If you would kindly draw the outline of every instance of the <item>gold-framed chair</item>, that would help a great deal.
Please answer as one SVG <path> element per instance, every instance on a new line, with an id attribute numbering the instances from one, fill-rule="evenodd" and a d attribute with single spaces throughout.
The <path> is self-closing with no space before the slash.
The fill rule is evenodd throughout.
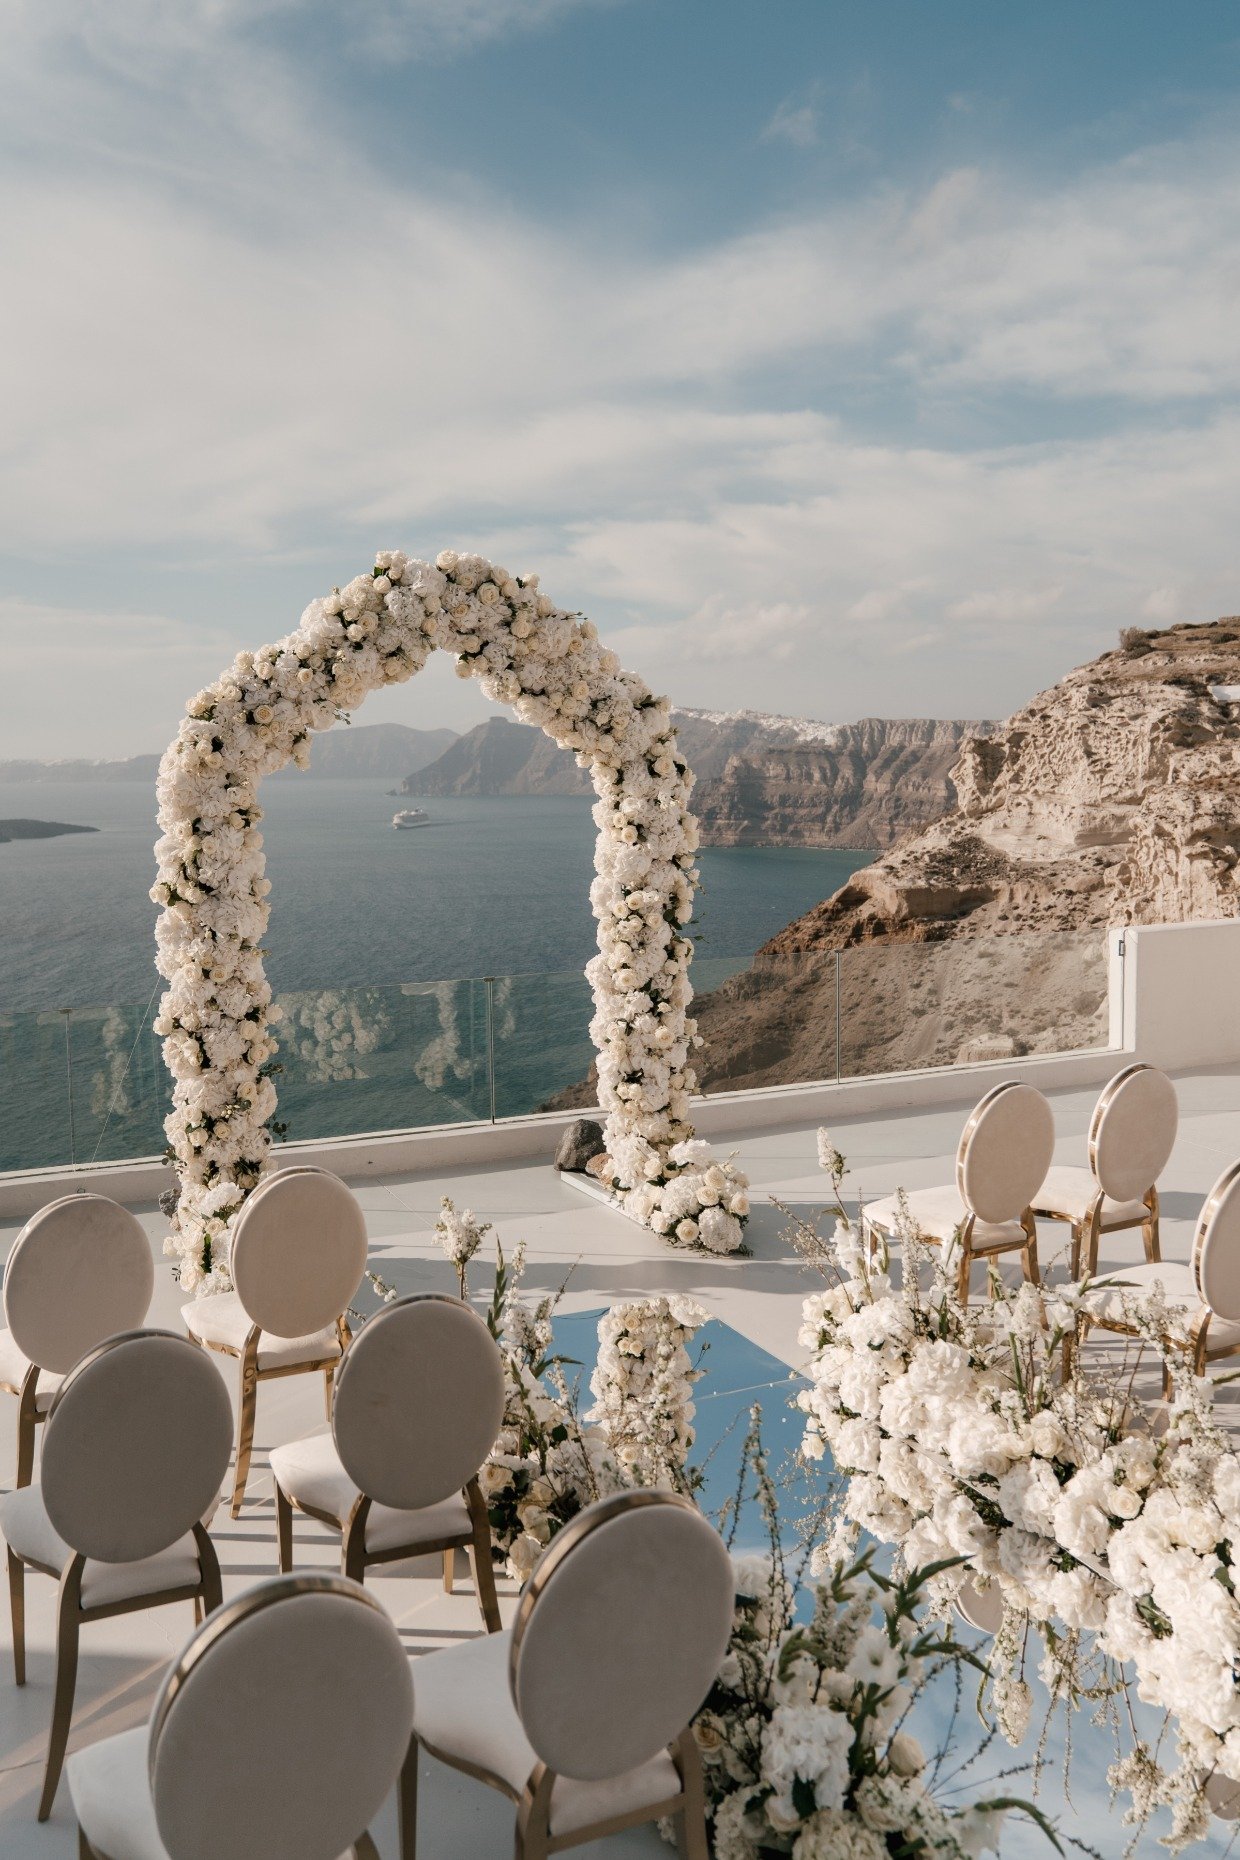
<path id="1" fill-rule="evenodd" d="M 79 1860 L 225 1860 L 249 1854 L 268 1860 L 333 1860 L 346 1851 L 361 1860 L 379 1860 L 369 1829 L 407 1760 L 412 1709 L 411 1670 L 398 1633 L 387 1614 L 363 1589 L 332 1572 L 270 1578 L 245 1591 L 201 1626 L 168 1672 L 147 1724 L 84 1747 L 69 1757 L 68 1778 L 79 1826 Z"/>
<path id="2" fill-rule="evenodd" d="M 608 1497 L 587 1508 L 557 1536 L 522 1592 L 514 1628 L 420 1656 L 415 1662 L 413 1740 L 401 1783 L 402 1858 L 416 1860 L 417 1748 L 508 1796 L 516 1804 L 515 1860 L 535 1860 L 653 1819 L 673 1819 L 682 1860 L 708 1860 L 702 1770 L 690 1723 L 712 1686 L 729 1642 L 734 1603 L 734 1573 L 722 1540 L 694 1505 L 678 1495 L 647 1489 Z"/>
<path id="3" fill-rule="evenodd" d="M 1203 1375 L 1208 1363 L 1240 1354 L 1240 1160 L 1225 1170 L 1215 1183 L 1199 1214 L 1189 1263 L 1151 1259 L 1094 1280 L 1084 1296 L 1077 1345 L 1082 1347 L 1092 1327 L 1131 1337 L 1140 1334 L 1124 1315 L 1124 1295 L 1145 1295 L 1159 1282 L 1168 1305 L 1184 1307 L 1190 1319 L 1186 1343 L 1195 1375 Z"/>
<path id="4" fill-rule="evenodd" d="M 1018 1251 L 1026 1280 L 1040 1283 L 1036 1225 L 1031 1201 L 1047 1174 L 1054 1148 L 1054 1124 L 1050 1105 L 1040 1091 L 1025 1083 L 1009 1081 L 997 1085 L 981 1099 L 966 1121 L 958 1146 L 954 1185 L 912 1190 L 903 1198 L 919 1235 L 930 1244 L 959 1246 L 957 1281 L 960 1298 L 967 1303 L 973 1264 Z M 862 1208 L 867 1234 L 895 1238 L 900 1224 L 900 1196 L 894 1194 Z"/>
<path id="5" fill-rule="evenodd" d="M 456 1548 L 468 1550 L 485 1629 L 492 1634 L 501 1628 L 492 1560 L 490 1527 L 477 1476 L 501 1430 L 505 1396 L 502 1356 L 484 1321 L 457 1297 L 426 1293 L 397 1300 L 374 1315 L 350 1342 L 337 1373 L 330 1432 L 273 1448 L 271 1464 L 276 1500 L 280 1570 L 291 1569 L 293 1508 L 341 1532 L 342 1572 L 361 1583 L 368 1566 L 442 1552 L 445 1586 L 450 1592 Z"/>
<path id="6" fill-rule="evenodd" d="M 215 1511 L 228 1463 L 233 1420 L 227 1389 L 215 1366 L 181 1336 L 146 1329 L 111 1338 L 87 1355 L 61 1383 L 46 1420 L 40 1482 L 0 1496 L 0 1530 L 6 1539 L 16 1684 L 25 1684 L 25 1574 L 29 1569 L 58 1580 L 57 1659 L 52 1719 L 38 1819 L 47 1820 L 55 1797 L 71 1724 L 81 1628 L 97 1620 L 182 1601 L 192 1602 L 199 1619 L 220 1605 L 219 1565 L 203 1521 Z"/>
<path id="7" fill-rule="evenodd" d="M 0 1330 L 0 1389 L 19 1398 L 16 1486 L 28 1486 L 33 1476 L 37 1427 L 44 1421 L 64 1376 L 89 1350 L 109 1336 L 138 1327 L 146 1320 L 154 1288 L 154 1261 L 149 1238 L 134 1215 L 107 1196 L 83 1193 L 56 1199 L 33 1215 L 14 1241 L 5 1269 L 3 1295 L 6 1328 Z"/>
<path id="8" fill-rule="evenodd" d="M 1160 1261 L 1158 1180 L 1170 1157 L 1178 1129 L 1178 1104 L 1174 1085 L 1165 1073 L 1146 1063 L 1133 1063 L 1114 1075 L 1101 1092 L 1092 1114 L 1088 1138 L 1088 1168 L 1053 1164 L 1032 1203 L 1036 1216 L 1069 1223 L 1071 1235 L 1071 1278 L 1078 1281 L 1083 1266 L 1091 1277 L 1097 1272 L 1100 1235 L 1141 1228 L 1146 1262 Z"/>
<path id="9" fill-rule="evenodd" d="M 322 1373 L 326 1413 L 331 1415 L 333 1378 L 350 1336 L 346 1313 L 366 1268 L 367 1242 L 364 1212 L 344 1182 L 326 1170 L 308 1166 L 277 1171 L 256 1189 L 240 1211 L 233 1234 L 230 1265 L 235 1290 L 199 1299 L 181 1308 L 189 1337 L 204 1348 L 237 1359 L 240 1375 L 234 1479 L 230 1510 L 235 1519 L 240 1513 L 251 1464 L 259 1383 L 293 1375 Z"/>

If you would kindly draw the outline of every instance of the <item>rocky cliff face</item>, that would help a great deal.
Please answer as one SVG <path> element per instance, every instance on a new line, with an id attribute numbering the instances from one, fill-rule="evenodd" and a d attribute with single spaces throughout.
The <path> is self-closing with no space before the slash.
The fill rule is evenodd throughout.
<path id="1" fill-rule="evenodd" d="M 835 1076 L 837 951 L 841 1070 L 844 1075 L 1103 1043 L 1105 1036 L 1105 930 L 1108 925 L 1236 916 L 1240 911 L 1240 618 L 1126 636 L 1128 644 L 1067 675 L 991 735 L 967 739 L 952 773 L 958 800 L 940 819 L 903 839 L 834 895 L 770 940 L 749 971 L 697 1004 L 707 1046 L 701 1073 L 707 1086 L 732 1088 Z"/>
<path id="2" fill-rule="evenodd" d="M 955 800 L 950 772 L 966 738 L 987 733 L 994 725 L 948 720 L 868 718 L 836 729 L 830 742 L 775 743 L 731 754 L 718 777 L 699 782 L 694 803 L 707 843 L 721 845 L 768 843 L 815 846 L 887 847 L 906 832 L 943 814 Z"/>
<path id="3" fill-rule="evenodd" d="M 953 721 L 865 719 L 855 724 L 836 726 L 748 711 L 720 713 L 677 708 L 674 714 L 681 746 L 697 778 L 694 801 L 706 845 L 771 844 L 858 847 L 887 846 L 903 831 L 941 814 L 954 797 L 948 773 L 966 736 L 994 726 Z M 591 793 L 587 775 L 540 731 L 497 716 L 457 740 L 437 761 L 408 777 L 405 792 L 422 795 L 483 794 L 566 795 Z"/>

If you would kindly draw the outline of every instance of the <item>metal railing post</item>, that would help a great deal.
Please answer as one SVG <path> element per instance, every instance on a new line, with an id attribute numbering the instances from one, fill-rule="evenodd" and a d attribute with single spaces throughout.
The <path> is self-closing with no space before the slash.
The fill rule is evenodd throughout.
<path id="1" fill-rule="evenodd" d="M 71 1167 L 76 1169 L 76 1151 L 75 1114 L 73 1084 L 73 1064 L 71 1034 L 71 1026 L 72 1008 L 61 1008 L 60 1012 L 64 1018 L 66 1046 L 67 1088 L 71 1162 Z"/>
<path id="2" fill-rule="evenodd" d="M 496 1121 L 496 1089 L 494 1055 L 494 976 L 483 977 L 486 991 L 486 1011 L 487 1065 L 490 1121 L 493 1125 Z"/>
<path id="3" fill-rule="evenodd" d="M 841 952 L 837 950 L 834 953 L 834 991 L 835 1013 L 835 1080 L 837 1084 L 841 1081 L 841 1015 L 840 992 Z"/>

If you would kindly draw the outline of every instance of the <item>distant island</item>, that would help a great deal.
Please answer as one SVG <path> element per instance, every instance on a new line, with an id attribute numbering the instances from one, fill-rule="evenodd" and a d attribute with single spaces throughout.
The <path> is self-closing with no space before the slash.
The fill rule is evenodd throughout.
<path id="1" fill-rule="evenodd" d="M 398 780 L 441 756 L 456 739 L 456 733 L 447 728 L 419 729 L 393 723 L 334 728 L 330 733 L 316 733 L 312 742 L 310 767 L 304 771 L 291 767 L 271 777 L 277 780 L 314 778 Z M 56 760 L 20 759 L 0 760 L 0 782 L 40 784 L 138 782 L 154 787 L 160 758 L 158 754 L 142 754 L 121 760 L 60 759 Z"/>
<path id="2" fill-rule="evenodd" d="M 54 837 L 67 834 L 92 833 L 99 831 L 96 827 L 33 819 L 0 819 L 0 842 Z"/>

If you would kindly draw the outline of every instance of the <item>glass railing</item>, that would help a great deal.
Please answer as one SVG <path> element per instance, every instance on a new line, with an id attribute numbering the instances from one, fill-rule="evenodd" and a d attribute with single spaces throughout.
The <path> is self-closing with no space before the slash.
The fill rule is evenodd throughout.
<path id="1" fill-rule="evenodd" d="M 692 967 L 699 1024 L 707 1043 L 694 1059 L 707 1094 L 954 1065 L 1107 1045 L 1108 956 L 1104 933 L 959 939 L 938 944 L 878 942 L 836 953 L 698 959 Z M 580 971 L 326 989 L 279 995 L 278 1118 L 292 1141 L 506 1118 L 593 1102 L 590 989 Z M 152 1023 L 155 1002 L 146 1006 L 69 1007 L 0 1017 L 0 1172 L 161 1154 L 171 1087 Z"/>

